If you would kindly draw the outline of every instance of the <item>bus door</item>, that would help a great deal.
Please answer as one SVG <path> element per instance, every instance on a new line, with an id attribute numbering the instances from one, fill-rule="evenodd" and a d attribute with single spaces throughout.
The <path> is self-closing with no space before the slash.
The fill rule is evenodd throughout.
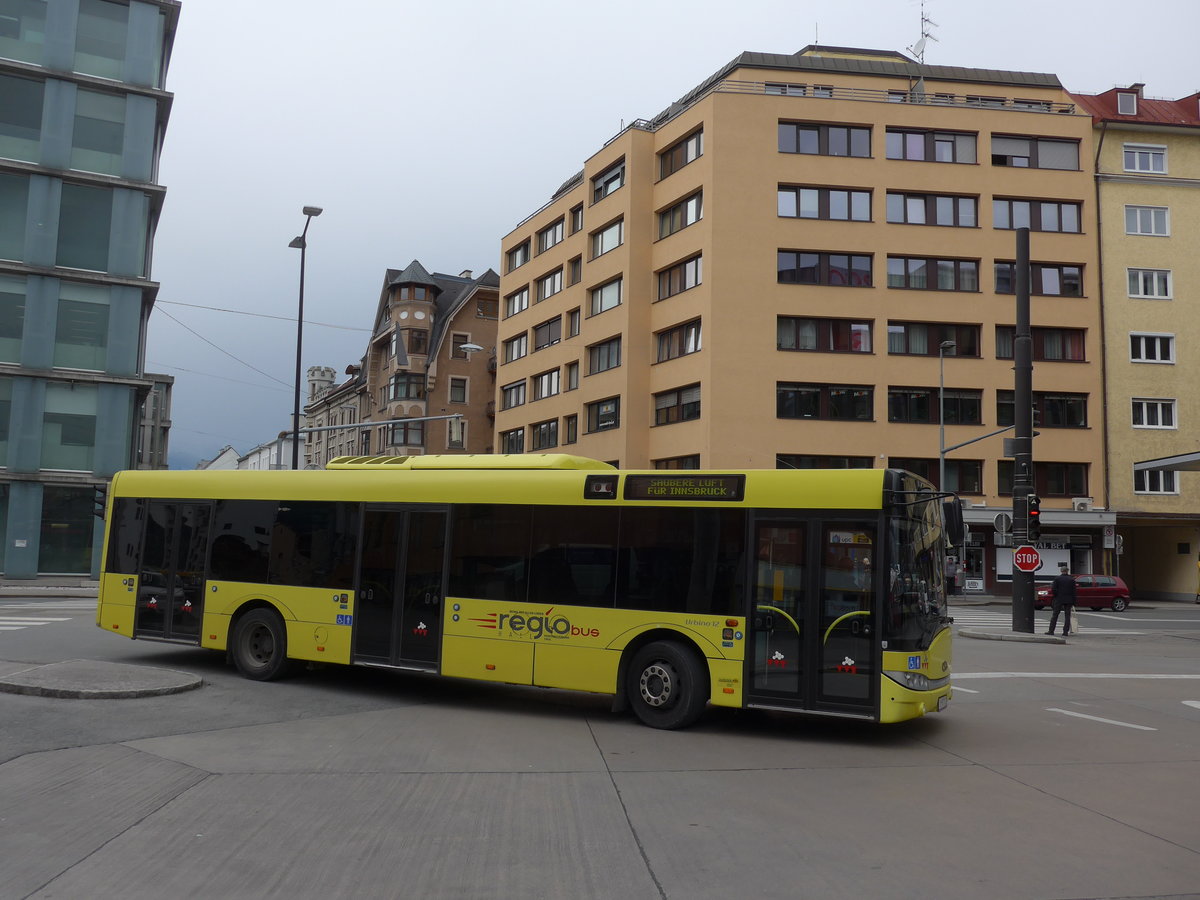
<path id="1" fill-rule="evenodd" d="M 447 512 L 443 510 L 383 508 L 364 511 L 354 627 L 354 659 L 358 661 L 410 666 L 431 670 L 436 669 L 439 657 L 446 540 Z"/>
<path id="2" fill-rule="evenodd" d="M 199 643 L 204 597 L 205 563 L 210 530 L 211 506 L 204 502 L 149 501 L 143 539 L 136 606 L 135 637 L 154 638 Z"/>
<path id="3" fill-rule="evenodd" d="M 854 714 L 873 714 L 877 690 L 877 660 L 873 610 L 874 598 L 875 524 L 862 522 L 778 520 L 759 519 L 754 525 L 756 560 L 751 611 L 748 621 L 750 647 L 748 693 L 751 705 L 770 705 Z"/>

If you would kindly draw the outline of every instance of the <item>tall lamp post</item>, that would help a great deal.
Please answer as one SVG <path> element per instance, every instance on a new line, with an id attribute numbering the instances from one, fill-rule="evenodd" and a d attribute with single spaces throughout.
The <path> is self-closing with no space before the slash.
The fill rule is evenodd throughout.
<path id="1" fill-rule="evenodd" d="M 938 395 L 939 415 L 939 482 L 938 487 L 939 491 L 944 491 L 946 482 L 945 465 L 945 459 L 947 450 L 945 440 L 944 379 L 944 362 L 945 356 L 948 352 L 953 353 L 956 349 L 956 342 L 952 340 L 943 340 L 939 346 L 939 391 Z"/>
<path id="2" fill-rule="evenodd" d="M 299 452 L 302 375 L 302 347 L 304 304 L 304 291 L 306 248 L 306 235 L 311 219 L 322 214 L 322 209 L 314 206 L 306 206 L 301 210 L 306 217 L 303 232 L 289 243 L 289 248 L 297 248 L 301 251 L 297 329 L 294 398 L 292 441 L 292 470 L 299 470 Z"/>

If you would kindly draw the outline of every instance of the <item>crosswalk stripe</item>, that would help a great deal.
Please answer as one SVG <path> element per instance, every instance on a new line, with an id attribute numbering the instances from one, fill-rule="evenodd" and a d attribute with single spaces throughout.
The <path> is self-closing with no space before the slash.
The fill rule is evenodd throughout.
<path id="1" fill-rule="evenodd" d="M 39 617 L 35 618 L 29 617 L 0 617 L 0 625 L 27 624 L 44 624 L 56 622 L 70 621 L 70 617 Z"/>

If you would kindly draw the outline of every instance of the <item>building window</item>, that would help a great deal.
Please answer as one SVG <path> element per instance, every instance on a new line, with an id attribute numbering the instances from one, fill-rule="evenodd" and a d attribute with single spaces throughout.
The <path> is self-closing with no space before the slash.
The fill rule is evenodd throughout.
<path id="1" fill-rule="evenodd" d="M 1088 395 L 1080 393 L 1054 393 L 1037 391 L 1033 393 L 1032 399 L 1034 422 L 1037 427 L 1072 428 L 1088 428 L 1087 407 Z M 1009 426 L 1014 424 L 1014 391 L 1000 390 L 997 394 L 997 424 L 1001 426 Z"/>
<path id="2" fill-rule="evenodd" d="M 887 326 L 888 332 L 888 354 L 895 355 L 938 356 L 941 343 L 945 341 L 955 341 L 954 356 L 979 358 L 980 354 L 980 329 L 978 325 L 889 321 Z"/>
<path id="3" fill-rule="evenodd" d="M 888 421 L 900 423 L 938 424 L 937 407 L 938 389 L 918 387 L 889 387 L 888 402 Z M 980 425 L 981 421 L 982 392 L 975 390 L 946 389 L 941 392 L 943 396 L 943 416 L 946 424 L 967 425 Z"/>
<path id="4" fill-rule="evenodd" d="M 777 350 L 810 351 L 864 353 L 872 353 L 871 322 L 864 320 L 778 316 L 777 321 Z"/>
<path id="5" fill-rule="evenodd" d="M 503 345 L 504 351 L 504 362 L 508 363 L 526 356 L 528 351 L 528 345 L 527 334 L 523 333 L 521 335 L 505 341 Z"/>
<path id="6" fill-rule="evenodd" d="M 1157 174 L 1167 174 L 1167 150 L 1166 146 L 1154 145 L 1124 144 L 1123 149 L 1124 171 Z"/>
<path id="7" fill-rule="evenodd" d="M 18 363 L 20 359 L 24 325 L 26 302 L 26 279 L 0 274 L 0 362 Z M 4 459 L 0 456 L 0 466 Z M 5 418 L 0 425 L 6 424 Z"/>
<path id="8" fill-rule="evenodd" d="M 462 418 L 447 420 L 447 449 L 452 449 L 461 450 L 465 448 L 466 442 L 465 434 L 468 423 Z"/>
<path id="9" fill-rule="evenodd" d="M 777 386 L 777 418 L 810 418 L 815 419 L 873 421 L 873 388 L 866 386 L 828 385 L 779 382 Z"/>
<path id="10" fill-rule="evenodd" d="M 1117 108 L 1118 114 L 1132 116 L 1137 115 L 1138 96 L 1135 92 L 1117 92 Z"/>
<path id="11" fill-rule="evenodd" d="M 581 311 L 578 307 L 567 312 L 568 330 L 568 337 L 578 336 L 580 332 L 581 322 Z"/>
<path id="12" fill-rule="evenodd" d="M 785 96 L 805 96 L 807 92 L 806 84 L 786 83 L 766 82 L 764 85 L 764 93 Z"/>
<path id="13" fill-rule="evenodd" d="M 500 452 L 507 454 L 518 454 L 524 452 L 524 429 L 520 428 L 503 432 L 500 435 Z"/>
<path id="14" fill-rule="evenodd" d="M 997 229 L 1029 228 L 1033 231 L 1079 233 L 1081 229 L 1081 203 L 1065 201 L 1045 201 L 1011 198 L 998 198 L 993 200 L 993 227 Z"/>
<path id="15" fill-rule="evenodd" d="M 622 279 L 618 278 L 590 291 L 590 315 L 596 315 L 620 305 L 622 301 Z"/>
<path id="16" fill-rule="evenodd" d="M 592 179 L 592 203 L 597 202 L 623 186 L 625 179 L 625 160 L 623 159 L 603 171 Z"/>
<path id="17" fill-rule="evenodd" d="M 886 134 L 886 157 L 893 160 L 926 161 L 967 164 L 973 164 L 977 161 L 976 147 L 977 135 L 973 133 L 943 132 L 924 130 L 896 129 L 888 128 Z"/>
<path id="18" fill-rule="evenodd" d="M 1159 207 L 1126 205 L 1125 210 L 1126 233 L 1134 235 L 1169 236 L 1169 211 L 1167 207 Z"/>
<path id="19" fill-rule="evenodd" d="M 702 217 L 702 192 L 697 192 L 672 206 L 659 213 L 659 239 L 664 238 L 681 230 L 699 221 Z"/>
<path id="20" fill-rule="evenodd" d="M 46 469 L 92 472 L 96 440 L 96 430 L 98 391 L 95 385 L 52 383 L 46 384 L 43 419 L 41 467 Z"/>
<path id="21" fill-rule="evenodd" d="M 414 354 L 425 355 L 428 351 L 428 344 L 429 332 L 425 329 L 402 329 L 401 334 L 404 339 L 407 350 L 409 354 Z"/>
<path id="22" fill-rule="evenodd" d="M 537 233 L 537 237 L 538 253 L 544 252 L 562 241 L 564 236 L 564 220 L 561 218 L 549 226 Z"/>
<path id="23" fill-rule="evenodd" d="M 561 291 L 563 287 L 563 271 L 561 267 L 537 280 L 537 299 L 539 303 Z"/>
<path id="24" fill-rule="evenodd" d="M 871 128 L 814 123 L 780 122 L 778 126 L 778 148 L 779 152 L 834 156 L 869 158 L 871 154 L 870 144 Z"/>
<path id="25" fill-rule="evenodd" d="M 573 285 L 580 282 L 582 275 L 582 257 L 578 256 L 568 261 L 568 284 Z"/>
<path id="26" fill-rule="evenodd" d="M 453 333 L 451 340 L 451 358 L 456 359 L 469 359 L 469 354 L 464 348 L 470 341 L 470 335 L 461 333 Z"/>
<path id="27" fill-rule="evenodd" d="M 109 287 L 63 281 L 60 288 L 54 346 L 53 363 L 55 367 L 101 371 L 106 368 L 109 324 Z"/>
<path id="28" fill-rule="evenodd" d="M 871 256 L 809 251 L 780 250 L 777 254 L 777 279 L 779 283 L 792 284 L 813 284 L 831 286 L 871 287 Z"/>
<path id="29" fill-rule="evenodd" d="M 971 227 L 977 227 L 977 197 L 964 196 L 887 192 L 887 219 L 888 223 Z"/>
<path id="30" fill-rule="evenodd" d="M 38 161 L 45 87 L 43 82 L 11 75 L 0 75 L 0 95 L 6 99 L 0 110 L 0 157 L 34 162 Z M 11 23 L 12 12 L 7 9 L 0 15 L 0 48 L 9 45 L 4 22 L 19 28 L 19 23 Z M 1 49 L 0 56 L 11 58 L 11 54 Z"/>
<path id="31" fill-rule="evenodd" d="M 619 220 L 591 234 L 591 248 L 592 258 L 599 257 L 619 247 L 623 242 L 623 220 Z"/>
<path id="32" fill-rule="evenodd" d="M 0 173 L 0 259 L 22 260 L 24 256 L 26 224 L 28 201 L 29 177 L 24 175 L 11 175 Z"/>
<path id="33" fill-rule="evenodd" d="M 1064 361 L 1081 362 L 1085 361 L 1085 329 L 1033 327 L 1031 331 L 1031 341 L 1032 357 L 1034 361 Z M 1015 326 L 996 326 L 996 357 L 1000 359 L 1014 359 Z"/>
<path id="34" fill-rule="evenodd" d="M 654 425 L 657 426 L 698 419 L 701 412 L 701 391 L 699 383 L 674 390 L 654 394 Z"/>
<path id="35" fill-rule="evenodd" d="M 566 364 L 565 369 L 564 390 L 567 391 L 578 389 L 579 385 L 579 361 L 574 361 Z"/>
<path id="36" fill-rule="evenodd" d="M 1178 494 L 1177 474 L 1170 470 L 1146 470 L 1134 472 L 1134 493 L 1167 494 Z"/>
<path id="37" fill-rule="evenodd" d="M 56 264 L 61 266 L 98 271 L 108 270 L 110 237 L 114 189 L 63 183 L 62 190 Z"/>
<path id="38" fill-rule="evenodd" d="M 1133 398 L 1132 403 L 1132 424 L 1135 428 L 1158 429 L 1177 429 L 1176 414 L 1176 399 L 1155 399 Z"/>
<path id="39" fill-rule="evenodd" d="M 528 262 L 530 258 L 530 242 L 527 240 L 506 253 L 507 269 L 510 272 L 518 268 Z"/>
<path id="40" fill-rule="evenodd" d="M 945 459 L 946 484 L 940 484 L 940 475 L 941 463 L 939 459 L 925 458 L 888 457 L 888 467 L 907 470 L 927 480 L 940 490 L 951 491 L 961 494 L 983 494 L 982 482 L 983 460 L 975 460 Z"/>
<path id="41" fill-rule="evenodd" d="M 699 285 L 702 281 L 702 257 L 698 255 L 675 265 L 658 273 L 658 299 L 664 299 Z"/>
<path id="42" fill-rule="evenodd" d="M 526 381 L 524 379 L 501 387 L 501 409 L 510 409 L 524 404 L 526 397 Z"/>
<path id="43" fill-rule="evenodd" d="M 451 377 L 449 384 L 449 401 L 453 403 L 467 403 L 467 390 L 468 380 L 465 378 Z"/>
<path id="44" fill-rule="evenodd" d="M 776 469 L 868 469 L 873 468 L 873 458 L 869 456 L 849 456 L 798 454 L 776 454 Z"/>
<path id="45" fill-rule="evenodd" d="M 557 368 L 533 377 L 533 400 L 538 400 L 557 395 L 560 391 L 560 370 Z"/>
<path id="46" fill-rule="evenodd" d="M 578 438 L 578 416 L 574 414 L 563 417 L 563 426 L 564 435 L 563 444 L 572 444 L 577 442 Z"/>
<path id="47" fill-rule="evenodd" d="M 700 454 L 689 455 L 652 460 L 653 468 L 657 470 L 695 470 L 700 468 Z"/>
<path id="48" fill-rule="evenodd" d="M 1072 140 L 1063 140 L 1042 138 L 992 135 L 992 162 L 993 166 L 1070 170 L 1079 170 L 1079 142 Z"/>
<path id="49" fill-rule="evenodd" d="M 975 292 L 979 290 L 977 260 L 948 260 L 889 256 L 887 282 L 889 288 Z"/>
<path id="50" fill-rule="evenodd" d="M 72 169 L 115 175 L 121 174 L 125 124 L 126 98 L 122 96 L 79 89 L 77 93 L 70 163 Z"/>
<path id="51" fill-rule="evenodd" d="M 125 60 L 128 24 L 130 9 L 128 5 L 102 0 L 80 0 L 75 49 L 74 71 L 115 80 L 121 80 Z"/>
<path id="52" fill-rule="evenodd" d="M 703 152 L 703 131 L 699 130 L 678 142 L 659 155 L 660 165 L 660 179 L 667 177 L 701 156 Z"/>
<path id="53" fill-rule="evenodd" d="M 595 432 L 619 427 L 620 422 L 619 415 L 620 397 L 614 397 L 588 404 L 586 408 L 588 419 L 588 432 Z"/>
<path id="54" fill-rule="evenodd" d="M 1170 334 L 1160 334 L 1130 333 L 1130 362 L 1159 363 L 1174 364 L 1175 360 L 1174 354 L 1175 336 Z"/>
<path id="55" fill-rule="evenodd" d="M 833 220 L 871 221 L 871 192 L 867 190 L 856 190 L 833 188 L 780 185 L 777 192 L 777 209 L 779 217 L 790 217 Z"/>
<path id="56" fill-rule="evenodd" d="M 1088 483 L 1088 465 L 1083 463 L 1050 462 L 1046 463 L 1034 462 L 1034 492 L 1043 497 L 1072 497 L 1089 496 Z M 1012 495 L 1013 473 L 1013 462 L 1009 460 L 1000 460 L 997 465 L 998 479 L 997 493 L 1004 495 Z"/>
<path id="57" fill-rule="evenodd" d="M 1041 263 L 1032 263 L 1030 267 L 1030 277 L 1029 290 L 1032 295 L 1051 296 L 1083 297 L 1082 266 Z M 1004 294 L 1015 293 L 1015 264 L 1011 262 L 998 262 L 994 264 L 995 292 Z"/>
<path id="58" fill-rule="evenodd" d="M 618 367 L 621 363 L 621 339 L 619 336 L 587 348 L 589 365 L 588 374 L 595 374 Z"/>
<path id="59" fill-rule="evenodd" d="M 542 450 L 552 448 L 558 445 L 558 419 L 554 419 L 530 425 L 532 450 Z"/>
<path id="60" fill-rule="evenodd" d="M 583 228 L 584 218 L 584 209 L 583 204 L 578 204 L 570 210 L 570 233 L 574 234 Z"/>
<path id="61" fill-rule="evenodd" d="M 561 317 L 557 317 L 535 326 L 533 330 L 534 338 L 534 348 L 535 352 L 560 342 L 561 338 Z"/>
<path id="62" fill-rule="evenodd" d="M 1130 298 L 1172 300 L 1172 270 L 1150 269 L 1137 269 L 1131 268 L 1127 270 L 1129 294 Z"/>
<path id="63" fill-rule="evenodd" d="M 414 373 L 397 373 L 392 376 L 388 383 L 388 401 L 407 400 L 419 400 L 425 398 L 425 380 L 423 375 Z"/>
<path id="64" fill-rule="evenodd" d="M 701 319 L 697 319 L 657 333 L 657 362 L 662 362 L 697 352 L 702 349 L 701 336 Z"/>

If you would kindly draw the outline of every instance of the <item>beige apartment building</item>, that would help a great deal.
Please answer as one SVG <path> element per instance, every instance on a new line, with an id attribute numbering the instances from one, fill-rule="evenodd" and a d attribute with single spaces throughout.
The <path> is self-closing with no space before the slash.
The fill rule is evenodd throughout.
<path id="1" fill-rule="evenodd" d="M 1198 334 L 1200 315 L 1194 304 L 1200 296 L 1200 261 L 1195 237 L 1200 233 L 1200 93 L 1172 101 L 1146 98 L 1141 83 L 1095 95 L 1074 95 L 1082 110 L 1092 114 L 1096 132 L 1095 176 L 1100 222 L 1108 416 L 1107 496 L 1117 516 L 1117 539 L 1124 549 L 1116 561 L 1134 596 L 1149 599 L 1192 599 L 1200 596 L 1197 562 L 1200 551 L 1200 444 L 1200 360 L 1188 352 L 1187 336 Z M 1136 464 L 1162 459 L 1165 466 L 1135 469 Z"/>
<path id="2" fill-rule="evenodd" d="M 636 121 L 606 143 L 540 208 L 503 239 L 499 339 L 497 450 L 538 453 L 558 448 L 627 466 L 664 468 L 905 467 L 963 496 L 972 530 L 965 557 L 967 590 L 1005 589 L 1011 573 L 1011 553 L 996 551 L 995 516 L 1011 507 L 1012 466 L 998 430 L 1012 424 L 1015 227 L 1031 226 L 1036 484 L 1043 501 L 1045 573 L 1067 559 L 1077 571 L 1107 571 L 1102 534 L 1114 521 L 1105 495 L 1100 293 L 1093 176 L 1094 127 L 1053 75 L 922 65 L 898 53 L 810 46 L 791 56 L 745 52 L 653 119 Z M 939 396 L 944 397 L 945 448 L 984 438 L 943 454 L 939 434 Z"/>
<path id="3" fill-rule="evenodd" d="M 416 259 L 402 270 L 387 269 L 368 345 L 361 363 L 346 368 L 347 380 L 334 386 L 332 369 L 309 369 L 309 402 L 304 409 L 308 428 L 320 429 L 307 435 L 305 464 L 318 467 L 340 455 L 373 455 L 377 456 L 492 452 L 496 360 L 495 356 L 499 277 L 491 268 L 478 277 L 468 270 L 456 275 L 429 272 Z"/>

